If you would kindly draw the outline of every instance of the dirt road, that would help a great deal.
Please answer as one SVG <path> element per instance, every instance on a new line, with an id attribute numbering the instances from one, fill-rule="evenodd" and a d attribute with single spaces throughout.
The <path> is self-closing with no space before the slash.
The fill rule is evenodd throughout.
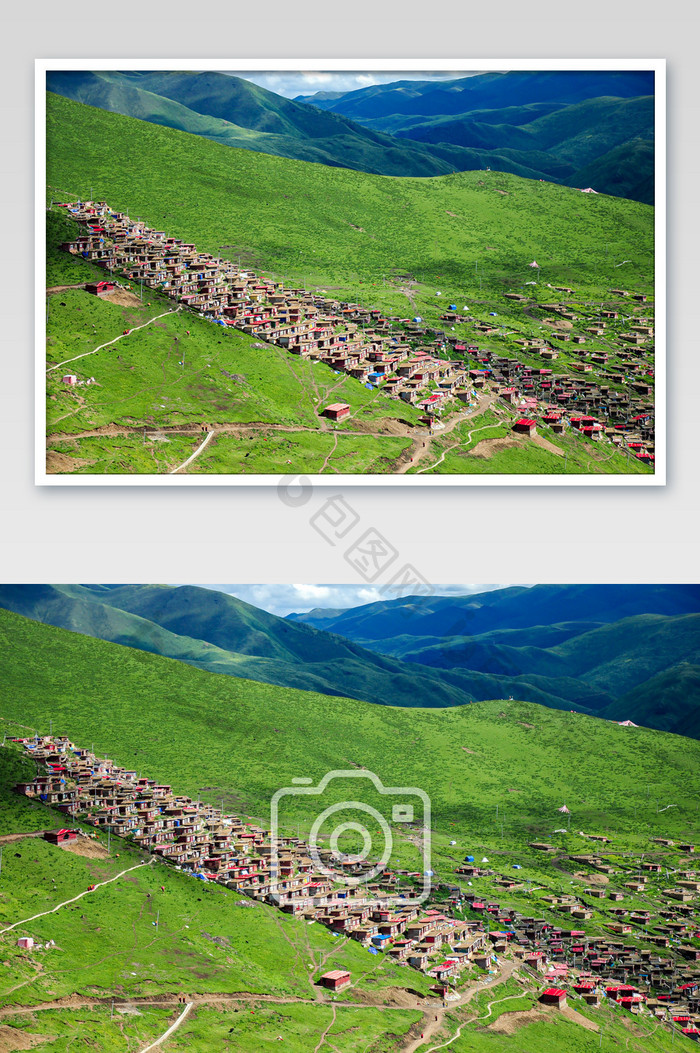
<path id="1" fill-rule="evenodd" d="M 174 1023 L 155 1041 L 142 1049 L 139 1053 L 148 1053 L 158 1047 L 171 1035 L 179 1028 L 192 1009 L 193 1003 L 189 1001 L 183 1011 Z"/>
<path id="2" fill-rule="evenodd" d="M 494 393 L 490 395 L 484 400 L 480 401 L 478 405 L 472 409 L 459 414 L 446 424 L 444 428 L 434 435 L 428 435 L 427 437 L 414 440 L 414 449 L 410 451 L 411 457 L 399 470 L 399 474 L 405 474 L 409 468 L 413 468 L 430 454 L 433 441 L 438 438 L 442 438 L 451 432 L 460 424 L 474 416 L 483 413 L 493 405 L 498 396 Z M 436 466 L 432 465 L 423 469 L 415 474 L 430 470 Z M 443 455 L 437 463 L 442 463 Z"/>
<path id="3" fill-rule="evenodd" d="M 204 440 L 190 456 L 179 466 L 171 470 L 168 474 L 176 474 L 189 465 L 205 448 L 214 436 L 214 431 L 209 431 Z"/>
<path id="4" fill-rule="evenodd" d="M 83 353 L 72 358 L 51 366 L 46 369 L 47 374 L 72 362 L 94 354 L 100 350 L 113 344 L 125 338 L 135 332 L 146 327 L 161 318 L 180 311 L 182 307 L 177 307 L 156 316 L 139 326 L 134 326 L 126 332 L 121 334 L 112 340 L 100 345 L 91 351 Z"/>
<path id="5" fill-rule="evenodd" d="M 51 909 L 37 914 L 28 918 L 18 921 L 0 930 L 0 935 L 13 929 L 19 926 L 25 925 L 37 919 L 57 911 L 63 907 L 97 891 L 100 888 L 117 880 L 125 874 L 144 866 L 148 866 L 155 862 L 155 859 L 151 859 L 124 870 L 112 878 L 97 883 L 90 889 L 82 892 L 68 900 L 64 901 Z"/>
<path id="6" fill-rule="evenodd" d="M 423 1053 L 430 1053 L 434 1050 L 444 1048 L 452 1044 L 460 1034 L 463 1027 L 477 1018 L 476 1014 L 469 1018 L 461 1024 L 456 1034 L 450 1039 L 442 1043 L 424 1049 L 424 1044 L 437 1034 L 444 1024 L 445 1015 L 455 1009 L 468 1004 L 476 995 L 486 988 L 505 982 L 517 968 L 514 962 L 504 962 L 497 972 L 485 982 L 471 987 L 457 1000 L 447 1005 L 429 1009 L 423 1009 L 425 1020 L 424 1024 L 417 1025 L 420 1029 L 420 1034 L 418 1038 L 409 1039 L 407 1043 L 401 1046 L 401 1053 L 415 1053 L 419 1050 Z M 496 1003 L 489 1003 L 489 1013 L 491 1005 Z"/>

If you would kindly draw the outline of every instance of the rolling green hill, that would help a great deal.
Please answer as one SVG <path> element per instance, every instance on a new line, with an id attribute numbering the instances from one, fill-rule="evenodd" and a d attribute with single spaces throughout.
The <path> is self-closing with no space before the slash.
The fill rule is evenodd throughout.
<path id="1" fill-rule="evenodd" d="M 633 711 L 639 722 L 651 727 L 682 727 L 685 735 L 700 739 L 700 665 L 689 662 L 683 662 L 674 667 L 666 669 L 634 688 L 603 711 L 602 715 L 609 719 L 624 719 L 620 714 Z"/>
<path id="2" fill-rule="evenodd" d="M 460 705 L 471 699 L 458 678 L 426 667 L 424 673 L 395 659 L 382 656 L 349 641 L 305 626 L 296 626 L 223 593 L 195 587 L 135 586 L 117 587 L 106 593 L 79 586 L 3 586 L 0 590 L 0 605 L 23 615 L 77 632 L 185 661 L 200 668 L 269 683 L 339 695 L 354 695 L 382 705 Z"/>
<path id="3" fill-rule="evenodd" d="M 507 786 L 522 788 L 512 819 L 521 836 L 532 828 L 549 829 L 554 804 L 576 801 L 577 823 L 598 823 L 615 811 L 615 824 L 629 832 L 653 826 L 653 816 L 635 822 L 635 807 L 645 816 L 648 784 L 679 804 L 668 821 L 676 832 L 695 819 L 700 742 L 643 728 L 630 730 L 581 714 L 548 709 L 532 703 L 487 702 L 445 709 L 384 707 L 207 673 L 179 662 L 41 624 L 6 611 L 0 615 L 4 674 L 1 682 L 2 717 L 44 730 L 52 719 L 54 732 L 66 733 L 125 764 L 131 764 L 195 796 L 205 786 L 212 802 L 223 794 L 230 805 L 259 818 L 264 817 L 271 792 L 301 772 L 317 780 L 330 769 L 363 766 L 376 772 L 387 785 L 420 785 L 431 795 L 437 831 L 456 821 L 475 833 L 489 829 L 495 800 L 509 800 Z M 600 781 L 600 770 L 615 770 L 615 782 Z"/>
<path id="4" fill-rule="evenodd" d="M 366 129 L 339 115 L 322 113 L 289 101 L 247 81 L 217 73 L 75 73 L 71 71 L 50 73 L 46 81 L 50 91 L 85 104 L 207 138 L 223 145 L 326 165 L 390 175 L 433 176 L 455 171 L 455 164 L 441 155 L 460 157 L 460 149 L 437 151 L 426 145 L 403 142 L 385 134 Z"/>
<path id="5" fill-rule="evenodd" d="M 338 633 L 358 641 L 377 641 L 402 634 L 413 636 L 479 636 L 504 630 L 535 629 L 566 622 L 605 623 L 642 614 L 680 615 L 700 612 L 700 587 L 696 585 L 544 584 L 532 587 L 513 586 L 465 596 L 419 596 L 380 601 L 344 610 L 319 609 L 302 614 L 290 614 L 289 619 Z M 521 637 L 518 642 L 528 641 L 528 637 Z"/>
<path id="6" fill-rule="evenodd" d="M 465 597 L 420 597 L 374 603 L 344 611 L 321 610 L 289 616 L 291 620 L 342 634 L 380 652 L 424 666 L 496 677 L 506 692 L 541 701 L 530 692 L 548 690 L 566 699 L 615 719 L 626 719 L 689 735 L 697 735 L 700 694 L 693 672 L 700 650 L 700 597 L 697 586 L 542 585 L 531 588 L 511 588 Z M 572 684 L 586 685 L 591 694 L 577 696 Z M 471 682 L 477 698 L 484 686 Z M 619 697 L 607 705 L 603 700 L 610 693 Z"/>
<path id="7" fill-rule="evenodd" d="M 619 278 L 612 259 L 623 254 L 631 261 L 624 275 L 627 283 L 652 290 L 653 209 L 636 203 L 605 197 L 582 197 L 569 188 L 537 183 L 498 173 L 462 173 L 431 180 L 406 178 L 399 180 L 230 149 L 200 138 L 87 106 L 48 93 L 48 181 L 50 195 L 90 193 L 169 232 L 216 254 L 224 240 L 235 258 L 239 250 L 251 265 L 277 274 L 313 276 L 312 280 L 359 291 L 358 280 L 374 302 L 390 294 L 386 286 L 371 293 L 372 283 L 393 274 L 416 275 L 434 283 L 440 275 L 445 296 L 481 287 L 474 279 L 474 261 L 488 249 L 488 263 L 482 266 L 482 282 L 496 286 L 509 277 L 523 283 L 526 265 L 535 256 L 552 282 L 573 280 L 592 291 Z M 393 293 L 393 304 L 408 306 L 403 292 Z M 609 259 L 599 252 L 601 242 L 609 244 Z"/>
<path id="8" fill-rule="evenodd" d="M 418 120 L 410 117 L 407 126 L 391 127 L 397 137 L 372 124 L 357 124 L 337 108 L 353 108 L 353 99 L 345 97 L 308 106 L 284 98 L 244 79 L 216 72 L 130 71 L 50 71 L 46 77 L 49 91 L 92 106 L 205 137 L 221 144 L 280 156 L 385 175 L 430 177 L 457 171 L 486 168 L 575 185 L 575 170 L 613 149 L 623 147 L 618 156 L 636 188 L 640 184 L 639 157 L 624 166 L 624 143 L 636 136 L 653 140 L 653 99 L 591 99 L 585 92 L 600 91 L 603 84 L 628 92 L 640 82 L 632 75 L 578 75 L 576 88 L 571 89 L 565 73 L 554 83 L 546 77 L 545 96 L 554 90 L 556 101 L 530 103 L 529 107 L 505 105 L 500 121 L 495 116 L 499 111 Z M 415 87 L 409 90 L 417 106 L 428 97 L 434 107 L 439 99 L 449 115 L 455 98 L 464 96 L 472 105 L 478 100 L 517 99 L 543 93 L 538 81 L 543 75 L 511 74 L 497 77 L 490 93 L 476 90 L 485 78 L 466 78 L 421 96 Z M 625 175 L 607 186 L 608 171 L 601 169 L 596 190 L 628 197 Z M 585 101 L 568 106 L 562 101 L 583 94 Z M 389 85 L 375 99 L 394 96 Z M 522 110 L 537 120 L 525 125 Z M 653 203 L 653 196 L 638 199 Z"/>
<path id="9" fill-rule="evenodd" d="M 505 123 L 496 123 L 495 114 L 468 114 L 457 117 L 442 117 L 420 122 L 411 121 L 410 126 L 396 132 L 397 136 L 428 143 L 448 142 L 458 146 L 494 152 L 503 160 L 493 166 L 509 171 L 508 163 L 516 163 L 553 180 L 580 187 L 592 186 L 599 192 L 630 198 L 650 204 L 654 204 L 654 98 L 648 96 L 634 99 L 598 98 L 578 103 L 537 118 L 529 123 L 521 121 L 515 126 Z"/>
<path id="10" fill-rule="evenodd" d="M 594 71 L 550 70 L 546 71 L 523 71 L 491 72 L 443 81 L 434 79 L 397 81 L 374 85 L 349 92 L 329 93 L 320 92 L 310 96 L 299 96 L 298 100 L 360 120 L 370 121 L 387 114 L 432 116 L 501 109 L 512 105 L 515 98 L 519 107 L 537 105 L 561 106 L 607 95 L 627 98 L 652 94 L 654 89 L 654 74 L 649 72 L 602 70 Z"/>
<path id="11" fill-rule="evenodd" d="M 614 262 L 625 259 L 625 281 L 633 290 L 653 294 L 653 209 L 637 203 L 492 172 L 472 172 L 424 180 L 378 176 L 225 147 L 196 135 L 121 116 L 49 93 L 47 203 L 91 195 L 203 250 L 222 255 L 294 287 L 323 289 L 337 299 L 358 302 L 398 319 L 420 312 L 427 325 L 439 326 L 445 304 L 469 302 L 475 322 L 498 314 L 499 332 L 484 341 L 485 347 L 540 364 L 514 341 L 541 335 L 540 316 L 503 296 L 532 279 L 527 264 L 535 257 L 541 268 L 540 283 L 528 290 L 533 302 L 547 302 L 552 283 L 574 283 L 586 318 L 620 278 Z M 128 302 L 97 301 L 82 289 L 72 287 L 48 302 L 48 358 L 51 366 L 70 363 L 80 381 L 95 377 L 95 384 L 68 390 L 57 367 L 48 373 L 49 471 L 89 474 L 174 471 L 199 446 L 202 425 L 222 430 L 186 471 L 206 473 L 396 473 L 421 446 L 420 410 L 333 370 L 238 333 L 220 331 L 191 312 L 172 312 L 172 302 L 156 291 L 132 290 Z M 549 438 L 550 447 L 517 444 L 488 462 L 469 453 L 467 429 L 508 429 L 508 423 L 486 412 L 459 425 L 463 452 L 449 453 L 435 466 L 438 471 L 590 474 L 648 472 L 644 465 L 609 447 L 590 443 L 578 432 Z M 70 222 L 54 210 L 47 213 L 48 286 L 74 285 L 94 278 L 94 269 L 57 248 L 72 235 Z M 352 417 L 333 428 L 318 418 L 322 403 L 340 399 L 351 405 Z M 129 328 L 129 339 L 71 363 L 71 359 L 123 334 Z M 564 372 L 577 358 L 567 344 L 558 354 Z"/>
<path id="12" fill-rule="evenodd" d="M 675 669 L 700 662 L 700 614 L 684 612 L 698 605 L 692 587 L 658 586 L 539 586 L 532 589 L 514 588 L 470 597 L 417 599 L 407 604 L 372 604 L 338 616 L 335 627 L 321 617 L 319 627 L 305 623 L 315 615 L 278 618 L 225 593 L 199 587 L 22 585 L 0 587 L 0 606 L 36 620 L 123 645 L 177 659 L 204 670 L 276 685 L 352 697 L 385 706 L 444 708 L 495 697 L 519 697 L 548 707 L 609 715 L 688 735 L 695 735 L 700 698 L 694 682 L 684 677 L 685 693 L 673 687 L 674 704 L 665 709 L 662 693 L 654 706 L 644 700 L 660 675 L 665 688 L 675 683 Z M 589 621 L 556 622 L 557 615 L 577 608 Z M 641 614 L 617 618 L 616 614 L 639 609 L 674 611 L 670 614 Z M 334 633 L 362 631 L 361 643 Z M 535 624 L 508 628 L 519 620 Z M 368 637 L 376 625 L 377 638 Z"/>
<path id="13" fill-rule="evenodd" d="M 298 99 L 319 109 L 348 116 L 369 128 L 390 132 L 398 137 L 427 144 L 447 144 L 480 152 L 481 166 L 516 172 L 515 164 L 530 171 L 533 178 L 545 178 L 580 187 L 592 185 L 598 192 L 613 194 L 653 204 L 654 75 L 645 73 L 552 71 L 548 74 L 512 71 L 507 73 L 477 75 L 447 82 L 425 81 L 399 81 L 326 97 L 323 93 Z"/>

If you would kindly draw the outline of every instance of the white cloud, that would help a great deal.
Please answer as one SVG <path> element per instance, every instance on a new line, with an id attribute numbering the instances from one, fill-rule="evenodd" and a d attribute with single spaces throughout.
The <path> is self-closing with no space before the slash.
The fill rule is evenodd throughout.
<path id="1" fill-rule="evenodd" d="M 381 601 L 389 601 L 397 597 L 383 587 L 369 587 L 365 585 L 336 584 L 208 584 L 203 587 L 227 593 L 268 612 L 283 617 L 293 612 L 302 613 L 316 608 L 331 609 L 347 609 Z M 436 596 L 463 596 L 507 587 L 502 584 L 485 585 L 481 584 L 433 585 Z"/>
<path id="2" fill-rule="evenodd" d="M 293 99 L 300 95 L 312 95 L 318 91 L 329 91 L 348 92 L 378 84 L 407 80 L 450 80 L 477 75 L 480 71 L 394 71 L 388 72 L 374 71 L 239 71 L 223 70 L 226 74 L 248 80 L 277 94 Z"/>

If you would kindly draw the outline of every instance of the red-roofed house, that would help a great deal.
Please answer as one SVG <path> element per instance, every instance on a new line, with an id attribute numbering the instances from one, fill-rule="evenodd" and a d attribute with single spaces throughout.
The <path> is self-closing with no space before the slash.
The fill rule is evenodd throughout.
<path id="1" fill-rule="evenodd" d="M 536 421 L 533 419 L 524 417 L 517 420 L 513 426 L 513 431 L 530 436 L 536 434 Z"/>
<path id="2" fill-rule="evenodd" d="M 43 836 L 50 843 L 58 845 L 75 841 L 77 838 L 77 831 L 70 829 L 60 829 L 58 830 L 46 831 Z"/>
<path id="3" fill-rule="evenodd" d="M 336 421 L 340 421 L 350 416 L 351 410 L 349 404 L 337 403 L 327 406 L 322 412 L 322 414 L 332 420 Z"/>
<path id="4" fill-rule="evenodd" d="M 351 983 L 351 976 L 349 972 L 341 970 L 334 970 L 326 973 L 321 976 L 320 981 L 321 985 L 331 990 L 336 991 L 343 988 Z"/>
<path id="5" fill-rule="evenodd" d="M 106 281 L 101 281 L 94 283 L 86 283 L 85 290 L 90 293 L 99 297 L 103 297 L 114 291 L 115 287 L 115 283 Z"/>
<path id="6" fill-rule="evenodd" d="M 546 1005 L 553 1005 L 561 1009 L 565 1008 L 567 1004 L 566 997 L 566 990 L 559 988 L 550 987 L 544 990 L 540 996 L 539 1001 Z"/>

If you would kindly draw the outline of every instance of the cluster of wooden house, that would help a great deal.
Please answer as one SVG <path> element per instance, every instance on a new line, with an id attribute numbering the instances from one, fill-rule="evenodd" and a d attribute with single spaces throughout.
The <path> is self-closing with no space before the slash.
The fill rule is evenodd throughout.
<path id="1" fill-rule="evenodd" d="M 280 906 L 287 913 L 316 921 L 374 951 L 383 950 L 396 960 L 419 969 L 440 980 L 459 973 L 467 963 L 488 964 L 485 934 L 476 922 L 461 921 L 438 910 L 412 905 L 409 896 L 403 906 L 397 889 L 403 877 L 408 888 L 412 875 L 406 872 L 385 872 L 378 883 L 347 886 L 318 873 L 306 843 L 296 837 L 280 837 L 274 845 L 269 832 L 209 805 L 174 793 L 171 787 L 143 777 L 75 745 L 65 737 L 13 738 L 42 769 L 33 780 L 16 785 L 17 792 L 41 801 L 67 815 L 128 840 L 202 880 L 217 882 L 248 897 Z M 68 828 L 57 832 L 54 843 L 61 845 L 73 838 Z M 319 850 L 322 865 L 332 857 L 331 851 Z M 362 864 L 352 863 L 353 875 Z"/>
<path id="2" fill-rule="evenodd" d="M 387 319 L 378 310 L 342 302 L 308 291 L 286 290 L 282 283 L 258 276 L 223 259 L 196 250 L 196 246 L 165 234 L 110 208 L 105 202 L 61 203 L 83 232 L 60 247 L 112 273 L 118 272 L 133 281 L 158 290 L 221 326 L 231 326 L 301 357 L 317 360 L 371 387 L 425 409 L 432 414 L 459 391 L 464 392 L 468 378 L 460 361 L 446 361 L 437 354 L 442 344 L 437 341 L 425 347 L 416 347 L 414 338 L 425 331 L 408 319 Z M 94 283 L 97 291 L 106 283 Z"/>
<path id="3" fill-rule="evenodd" d="M 594 379 L 579 375 L 555 372 L 552 368 L 527 366 L 518 360 L 487 350 L 470 349 L 476 356 L 475 366 L 467 371 L 469 379 L 476 390 L 488 386 L 497 391 L 499 398 L 523 414 L 513 424 L 513 431 L 530 435 L 536 434 L 539 421 L 557 435 L 572 427 L 592 441 L 606 439 L 644 463 L 654 464 L 654 404 L 649 399 L 649 384 L 639 383 L 639 395 L 632 394 L 633 388 L 615 388 L 625 380 L 621 374 L 612 374 L 608 384 L 599 375 Z"/>
<path id="4" fill-rule="evenodd" d="M 36 777 L 15 787 L 18 792 L 41 801 L 68 816 L 121 836 L 199 879 L 220 883 L 251 899 L 275 904 L 287 913 L 320 923 L 376 953 L 383 951 L 396 961 L 429 974 L 444 991 L 451 980 L 473 964 L 485 970 L 503 953 L 518 959 L 525 969 L 548 984 L 540 998 L 549 1005 L 566 1005 L 567 986 L 595 1006 L 608 997 L 634 1014 L 646 1008 L 692 1039 L 700 1037 L 700 954 L 697 907 L 700 879 L 694 871 L 675 871 L 667 908 L 652 916 L 650 911 L 608 905 L 605 932 L 593 934 L 507 908 L 459 885 L 447 885 L 447 904 L 429 906 L 399 895 L 418 876 L 404 871 L 386 871 L 372 884 L 346 884 L 319 873 L 331 864 L 356 878 L 365 864 L 350 859 L 344 864 L 328 849 L 313 850 L 299 837 L 279 837 L 274 843 L 269 832 L 213 806 L 175 793 L 170 786 L 145 778 L 59 736 L 12 739 L 38 764 Z M 547 896 L 542 901 L 549 910 L 582 922 L 593 916 L 585 898 L 620 900 L 647 888 L 647 882 L 661 875 L 661 863 L 645 860 L 629 864 L 622 892 L 593 883 L 579 895 Z M 456 870 L 461 877 L 489 877 L 504 890 L 522 887 L 520 877 L 487 871 L 469 856 Z M 570 861 L 610 875 L 620 869 L 596 855 L 574 855 Z M 321 979 L 330 990 L 339 990 L 350 981 L 347 972 L 333 971 Z M 74 839 L 69 826 L 49 834 L 57 847 Z M 625 942 L 625 936 L 643 932 L 643 943 Z M 531 847 L 546 852 L 552 846 L 534 841 Z M 695 845 L 678 846 L 691 853 Z"/>
<path id="5" fill-rule="evenodd" d="M 520 411 L 512 428 L 517 432 L 534 436 L 539 422 L 557 434 L 571 427 L 592 441 L 608 440 L 647 465 L 654 465 L 654 400 L 649 365 L 643 361 L 655 333 L 649 319 L 637 319 L 628 333 L 615 333 L 615 356 L 623 364 L 609 367 L 607 352 L 575 348 L 579 360 L 570 364 L 566 373 L 524 365 L 520 360 L 480 348 L 451 333 L 456 323 L 470 322 L 475 335 L 494 332 L 498 327 L 466 318 L 454 309 L 441 315 L 447 329 L 430 329 L 418 318 L 385 318 L 379 310 L 335 300 L 317 292 L 286 289 L 282 283 L 255 274 L 160 231 L 110 208 L 105 202 L 61 203 L 82 232 L 61 247 L 104 269 L 160 291 L 221 326 L 232 326 L 298 356 L 320 361 L 374 389 L 417 406 L 432 420 L 444 409 L 477 402 L 479 389 L 495 390 L 505 402 Z M 545 338 L 516 338 L 513 345 L 550 363 L 560 355 L 552 341 L 584 345 L 587 336 L 556 328 Z M 584 331 L 599 338 L 620 315 L 613 309 L 600 312 L 600 317 Z M 570 323 L 576 316 L 564 303 L 531 304 Z M 109 283 L 96 282 L 91 290 L 102 296 Z M 346 413 L 334 415 L 335 405 L 323 412 L 332 420 L 341 420 Z M 507 299 L 528 301 L 521 293 L 506 293 Z M 452 346 L 457 358 L 445 358 Z"/>
<path id="6" fill-rule="evenodd" d="M 565 1006 L 567 985 L 592 1005 L 599 1005 L 602 998 L 611 999 L 635 1014 L 645 1007 L 690 1038 L 700 1039 L 700 966 L 700 948 L 691 941 L 700 940 L 700 922 L 697 917 L 698 875 L 691 871 L 675 871 L 673 888 L 660 892 L 668 907 L 654 915 L 647 909 L 609 907 L 605 933 L 593 935 L 582 929 L 561 927 L 543 918 L 530 917 L 456 887 L 452 894 L 483 920 L 496 954 L 509 950 L 532 970 L 556 981 L 559 986 L 546 990 L 541 999 L 547 1004 Z M 630 863 L 619 886 L 625 893 L 594 884 L 580 895 L 545 896 L 541 901 L 552 913 L 565 915 L 580 922 L 593 917 L 585 898 L 606 899 L 617 903 L 642 890 L 649 895 L 648 876 L 667 871 L 660 863 L 642 860 L 638 866 Z M 480 868 L 471 859 L 458 867 L 456 873 L 473 878 L 488 876 L 505 889 L 522 887 L 509 875 L 495 876 L 493 871 Z M 608 875 L 619 872 L 619 867 L 597 856 L 573 855 L 571 861 Z M 546 852 L 553 847 L 537 841 L 529 847 Z M 623 940 L 641 936 L 646 946 Z M 693 844 L 678 845 L 682 851 L 694 852 Z M 678 892 L 684 893 L 679 904 Z"/>

